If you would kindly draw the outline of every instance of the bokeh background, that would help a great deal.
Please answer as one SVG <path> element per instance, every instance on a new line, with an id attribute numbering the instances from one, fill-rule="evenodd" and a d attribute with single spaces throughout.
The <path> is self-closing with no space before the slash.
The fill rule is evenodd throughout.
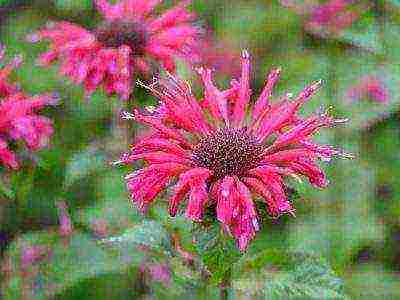
<path id="1" fill-rule="evenodd" d="M 356 155 L 354 160 L 334 160 L 323 164 L 331 183 L 326 190 L 315 190 L 307 184 L 294 183 L 296 216 L 283 216 L 277 220 L 265 219 L 262 228 L 246 254 L 250 258 L 267 249 L 311 250 L 323 256 L 343 281 L 346 294 L 353 299 L 400 299 L 400 125 L 399 121 L 400 97 L 400 0 L 370 0 L 354 1 L 327 22 L 310 8 L 319 1 L 217 0 L 195 0 L 192 5 L 207 36 L 213 36 L 219 47 L 208 57 L 218 73 L 218 82 L 223 86 L 229 82 L 229 73 L 237 74 L 238 59 L 232 59 L 244 48 L 248 49 L 253 59 L 253 89 L 259 92 L 269 68 L 282 67 L 282 77 L 275 91 L 276 96 L 288 92 L 297 93 L 307 84 L 319 79 L 324 79 L 324 87 L 303 110 L 308 113 L 331 105 L 332 115 L 351 119 L 346 125 L 322 131 L 318 138 L 322 142 L 336 145 Z M 124 299 L 150 297 L 163 299 L 163 285 L 154 288 L 152 282 L 163 281 L 163 269 L 157 269 L 148 249 L 126 246 L 110 254 L 98 241 L 103 238 L 119 235 L 136 226 L 150 227 L 157 243 L 163 243 L 163 231 L 139 215 L 129 201 L 122 176 L 130 169 L 110 165 L 128 146 L 141 129 L 127 121 L 120 120 L 116 113 L 132 104 L 121 103 L 116 97 L 108 98 L 99 90 L 89 100 L 84 98 L 82 88 L 57 75 L 56 68 L 42 69 L 35 65 L 35 59 L 46 47 L 45 43 L 35 45 L 26 42 L 25 37 L 51 20 L 67 20 L 92 27 L 100 18 L 90 0 L 0 0 L 0 42 L 8 47 L 7 57 L 22 53 L 25 63 L 12 75 L 28 93 L 35 94 L 57 90 L 61 99 L 60 105 L 45 112 L 55 121 L 55 133 L 50 147 L 34 155 L 35 164 L 27 163 L 21 171 L 11 173 L 1 169 L 0 194 L 0 252 L 2 291 L 4 299 Z M 166 227 L 176 232 L 182 231 L 182 247 L 190 251 L 192 247 L 190 235 L 184 235 L 190 225 L 181 218 L 168 218 L 160 208 L 165 204 L 161 201 L 151 210 L 147 220 L 162 220 Z M 73 225 L 73 234 L 67 242 L 60 236 L 60 215 L 66 217 L 67 210 Z M 134 105 L 144 106 L 154 104 L 154 98 L 138 87 L 135 92 Z M 218 293 L 211 288 L 192 290 L 192 298 L 217 297 Z M 179 73 L 192 82 L 195 91 L 198 80 L 184 64 L 180 64 Z M 259 299 L 242 285 L 235 297 L 239 299 Z M 167 265 L 177 274 L 191 271 L 173 259 Z M 179 295 L 179 284 L 169 283 L 169 292 L 176 299 Z M 271 260 L 279 260 L 280 251 L 271 253 Z"/>

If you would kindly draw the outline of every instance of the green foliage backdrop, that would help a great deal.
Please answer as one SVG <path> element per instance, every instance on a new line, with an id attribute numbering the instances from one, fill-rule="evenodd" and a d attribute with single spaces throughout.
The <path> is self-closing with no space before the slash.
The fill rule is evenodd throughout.
<path id="1" fill-rule="evenodd" d="M 307 84 L 322 78 L 325 86 L 304 110 L 311 111 L 332 105 L 334 116 L 350 117 L 350 122 L 342 127 L 324 131 L 318 138 L 324 142 L 337 145 L 356 155 L 354 160 L 335 160 L 324 165 L 331 183 L 326 190 L 315 190 L 306 184 L 291 183 L 300 196 L 295 198 L 296 218 L 286 215 L 277 220 L 265 219 L 261 231 L 239 262 L 233 254 L 227 258 L 212 247 L 220 242 L 218 232 L 208 237 L 203 231 L 195 248 L 191 240 L 197 229 L 182 217 L 170 218 L 165 214 L 163 200 L 153 207 L 146 218 L 138 213 L 129 201 L 123 179 L 127 169 L 110 165 L 127 149 L 137 128 L 127 121 L 117 120 L 115 113 L 122 105 L 117 98 L 107 98 L 103 92 L 97 91 L 90 100 L 85 100 L 81 88 L 58 76 L 55 68 L 43 69 L 35 66 L 35 59 L 45 46 L 28 44 L 24 37 L 50 20 L 68 20 L 87 25 L 94 23 L 97 17 L 91 1 L 51 0 L 4 1 L 0 3 L 0 42 L 8 47 L 7 57 L 22 53 L 25 64 L 13 75 L 28 93 L 37 94 L 48 91 L 57 91 L 62 99 L 59 106 L 46 110 L 46 114 L 55 120 L 55 134 L 50 148 L 38 152 L 35 165 L 28 164 L 19 172 L 5 176 L 0 183 L 0 232 L 2 292 L 4 299 L 127 299 L 151 295 L 156 299 L 219 298 L 220 294 L 216 285 L 206 283 L 218 282 L 218 273 L 211 278 L 199 270 L 206 268 L 196 258 L 189 263 L 182 263 L 182 253 L 171 244 L 172 233 L 181 235 L 181 246 L 188 253 L 207 253 L 210 263 L 221 265 L 235 263 L 232 285 L 227 292 L 232 299 L 384 299 L 400 299 L 400 159 L 399 154 L 400 62 L 400 2 L 395 0 L 365 0 L 366 8 L 355 22 L 338 35 L 323 37 L 307 32 L 303 26 L 306 18 L 272 0 L 195 0 L 192 6 L 205 26 L 213 28 L 218 39 L 229 40 L 235 53 L 246 47 L 253 55 L 254 65 L 253 89 L 259 91 L 269 68 L 281 66 L 283 75 L 275 93 L 291 92 L 296 94 Z M 364 75 L 375 75 L 381 77 L 389 94 L 388 103 L 380 103 L 364 97 L 356 101 L 348 100 L 348 90 L 359 82 Z M 172 280 L 167 290 L 158 282 L 143 280 L 141 269 L 142 262 L 166 264 L 172 272 Z M 56 204 L 65 200 L 74 226 L 74 234 L 66 240 L 58 235 L 58 213 Z M 34 244 L 48 249 L 42 262 L 28 270 L 21 266 L 21 250 Z M 154 98 L 138 87 L 134 102 L 139 106 L 154 103 Z M 180 74 L 189 77 L 191 73 L 181 65 Z M 229 78 L 220 75 L 219 84 L 227 84 Z"/>

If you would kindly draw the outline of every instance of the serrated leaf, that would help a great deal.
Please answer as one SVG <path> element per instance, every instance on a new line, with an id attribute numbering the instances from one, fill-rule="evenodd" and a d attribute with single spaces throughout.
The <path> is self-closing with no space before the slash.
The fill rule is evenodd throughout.
<path id="1" fill-rule="evenodd" d="M 239 294 L 243 293 L 246 294 L 259 295 L 267 299 L 346 299 L 343 283 L 324 260 L 317 256 L 312 254 L 289 252 L 283 250 L 279 252 L 279 262 L 274 264 L 268 263 L 262 268 L 258 268 L 257 273 L 251 273 L 234 280 L 233 285 L 234 290 Z M 270 251 L 265 252 L 268 258 L 271 254 Z M 260 256 L 264 256 L 263 252 Z"/>
<path id="2" fill-rule="evenodd" d="M 156 251 L 167 254 L 172 254 L 172 246 L 169 234 L 160 223 L 153 221 L 145 220 L 140 224 L 134 226 L 134 227 L 127 230 L 121 235 L 102 239 L 102 243 L 108 244 L 115 245 L 119 247 L 144 246 Z"/>
<path id="3" fill-rule="evenodd" d="M 267 299 L 271 297 L 267 296 L 271 295 L 287 296 L 289 298 L 305 299 L 303 298 L 316 299 L 344 299 L 343 288 L 341 280 L 339 279 L 325 262 L 318 258 L 305 256 L 306 257 L 296 257 L 296 263 L 293 271 L 281 273 L 273 281 L 269 282 L 267 281 L 264 287 L 264 292 Z"/>
<path id="4" fill-rule="evenodd" d="M 65 175 L 65 179 L 64 184 L 66 188 L 96 171 L 99 171 L 107 166 L 106 157 L 104 153 L 92 147 L 90 147 L 75 154 L 71 157 L 67 163 L 66 168 Z"/>
<path id="5" fill-rule="evenodd" d="M 221 231 L 219 224 L 214 223 L 208 226 L 198 225 L 197 226 L 194 231 L 196 249 L 202 261 L 211 273 L 210 281 L 215 284 L 223 282 L 226 278 L 231 276 L 232 266 L 239 259 L 241 255 L 235 244 L 234 239 Z"/>
<path id="6" fill-rule="evenodd" d="M 179 257 L 175 257 L 168 260 L 168 266 L 171 272 L 170 275 L 170 282 L 167 283 L 168 289 L 165 288 L 165 283 L 163 284 L 154 280 L 150 281 L 150 286 L 154 295 L 155 299 L 187 299 L 194 295 L 201 295 L 204 293 L 205 287 L 204 281 L 201 280 L 201 275 L 199 271 L 185 264 Z"/>

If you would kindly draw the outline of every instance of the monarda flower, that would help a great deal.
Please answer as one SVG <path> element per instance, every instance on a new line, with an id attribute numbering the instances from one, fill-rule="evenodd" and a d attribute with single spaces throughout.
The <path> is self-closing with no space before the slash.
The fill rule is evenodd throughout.
<path id="1" fill-rule="evenodd" d="M 54 104 L 56 100 L 53 95 L 46 94 L 31 97 L 26 95 L 14 84 L 9 82 L 7 78 L 14 68 L 18 67 L 22 61 L 21 57 L 16 57 L 8 64 L 0 68 L 0 165 L 15 169 L 19 168 L 19 163 L 13 150 L 19 141 L 24 142 L 29 150 L 34 151 L 39 149 L 47 145 L 49 138 L 53 132 L 52 122 L 48 118 L 38 115 L 37 111 L 47 105 Z M 0 59 L 1 61 L 5 53 L 4 48 L 0 50 Z"/>
<path id="2" fill-rule="evenodd" d="M 291 176 L 297 178 L 304 175 L 314 187 L 325 188 L 328 183 L 323 171 L 317 165 L 318 158 L 328 160 L 335 156 L 348 156 L 328 145 L 319 145 L 311 140 L 312 135 L 322 127 L 327 127 L 347 121 L 333 118 L 326 113 L 317 114 L 304 118 L 298 115 L 299 109 L 316 91 L 322 85 L 319 81 L 307 87 L 293 100 L 290 94 L 285 95 L 278 101 L 271 103 L 272 90 L 280 75 L 280 69 L 275 69 L 268 75 L 265 86 L 253 106 L 250 102 L 250 61 L 248 53 L 244 50 L 241 61 L 241 80 L 232 80 L 230 89 L 221 91 L 213 84 L 211 70 L 203 68 L 197 69 L 204 84 L 204 98 L 198 102 L 193 95 L 190 86 L 172 76 L 148 87 L 159 99 L 161 109 L 152 110 L 151 113 L 142 113 L 137 110 L 124 114 L 124 118 L 135 120 L 154 129 L 153 134 L 137 142 L 128 153 L 124 154 L 118 163 L 130 164 L 139 160 L 146 162 L 144 167 L 126 176 L 127 184 L 132 200 L 143 213 L 160 192 L 173 183 L 173 193 L 169 200 L 169 213 L 174 217 L 182 204 L 186 201 L 186 217 L 197 222 L 202 221 L 205 210 L 213 210 L 218 221 L 222 223 L 224 229 L 236 238 L 239 250 L 244 251 L 259 228 L 259 216 L 254 202 L 260 200 L 265 206 L 271 216 L 276 217 L 285 213 L 293 214 L 294 209 L 285 192 L 285 177 Z"/>
<path id="3" fill-rule="evenodd" d="M 60 22 L 52 23 L 46 28 L 30 36 L 29 40 L 34 42 L 44 39 L 50 41 L 50 50 L 42 54 L 39 58 L 39 65 L 48 66 L 57 60 L 61 63 L 60 70 L 61 74 L 67 76 L 76 84 L 83 84 L 85 91 L 89 95 L 102 85 L 108 94 L 116 93 L 123 99 L 128 99 L 131 93 L 133 78 L 139 73 L 147 75 L 151 72 L 152 64 L 155 62 L 171 72 L 175 69 L 175 58 L 180 57 L 189 61 L 194 60 L 195 46 L 200 29 L 192 24 L 194 17 L 186 8 L 190 1 L 185 1 L 156 17 L 153 10 L 163 0 L 122 0 L 113 5 L 106 0 L 96 0 L 96 6 L 105 19 L 94 30 L 88 30 L 77 25 L 66 22 Z"/>

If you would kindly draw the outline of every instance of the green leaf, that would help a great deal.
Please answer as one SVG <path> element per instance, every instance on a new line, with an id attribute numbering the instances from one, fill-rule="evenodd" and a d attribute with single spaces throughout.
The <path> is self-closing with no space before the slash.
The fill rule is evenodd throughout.
<path id="1" fill-rule="evenodd" d="M 367 20 L 369 21 L 364 22 L 362 26 L 359 26 L 361 30 L 356 30 L 354 26 L 350 29 L 343 32 L 339 39 L 343 41 L 347 42 L 357 47 L 373 52 L 377 53 L 381 53 L 383 50 L 380 39 L 379 30 L 377 23 L 373 21 Z"/>
<path id="2" fill-rule="evenodd" d="M 76 182 L 95 172 L 103 169 L 107 167 L 106 157 L 104 153 L 99 150 L 92 147 L 89 147 L 77 153 L 72 156 L 67 163 L 66 168 L 65 175 L 65 179 L 64 183 L 65 187 L 69 187 Z"/>
<path id="3" fill-rule="evenodd" d="M 167 264 L 171 272 L 171 280 L 168 285 L 168 289 L 165 288 L 165 284 L 152 280 L 149 284 L 155 299 L 190 299 L 194 294 L 200 299 L 204 299 L 200 297 L 210 296 L 214 288 L 205 285 L 205 283 L 202 279 L 199 270 L 184 263 L 183 260 L 178 257 L 174 257 L 169 259 Z"/>
<path id="4" fill-rule="evenodd" d="M 275 295 L 280 297 L 285 296 L 292 298 L 302 299 L 306 298 L 313 299 L 344 299 L 343 288 L 342 282 L 324 261 L 316 257 L 300 255 L 294 258 L 294 269 L 289 272 L 282 272 L 271 281 L 266 281 L 264 288 L 264 292 L 267 299 L 271 298 Z"/>
<path id="5" fill-rule="evenodd" d="M 344 287 L 342 281 L 325 261 L 316 255 L 299 252 L 288 252 L 284 250 L 279 251 L 279 259 L 274 262 L 268 260 L 273 252 L 268 250 L 258 255 L 258 259 L 266 258 L 265 265 L 256 269 L 256 271 L 249 274 L 241 272 L 242 276 L 234 280 L 232 284 L 235 293 L 239 294 L 246 294 L 259 295 L 267 299 L 346 299 L 344 292 Z"/>
<path id="6" fill-rule="evenodd" d="M 2 194 L 7 197 L 11 199 L 15 197 L 15 195 L 11 188 L 10 188 L 5 184 L 1 178 L 0 179 L 0 195 Z"/>
<path id="7" fill-rule="evenodd" d="M 366 265 L 361 265 L 351 269 L 348 273 L 346 282 L 349 287 L 349 296 L 353 299 L 400 299 L 400 283 L 397 272 L 386 270 L 380 265 L 376 264 L 370 264 Z"/>
<path id="8" fill-rule="evenodd" d="M 387 0 L 394 5 L 399 6 L 400 6 L 400 0 Z"/>
<path id="9" fill-rule="evenodd" d="M 5 256 L 10 263 L 11 269 L 7 274 L 7 278 L 4 285 L 4 291 L 5 299 L 20 299 L 20 294 L 22 290 L 29 295 L 29 299 L 45 299 L 63 292 L 67 289 L 84 280 L 102 275 L 102 274 L 117 273 L 125 271 L 131 264 L 122 257 L 119 253 L 107 251 L 101 247 L 97 242 L 86 235 L 81 233 L 77 233 L 67 238 L 60 238 L 57 233 L 49 232 L 39 232 L 41 233 L 27 234 L 22 236 L 11 244 Z M 32 246 L 41 247 L 47 252 L 42 258 L 27 267 L 21 264 L 21 259 L 25 249 Z"/>
<path id="10" fill-rule="evenodd" d="M 0 0 L 0 6 L 3 6 L 4 4 L 4 6 L 9 4 L 13 1 L 9 0 Z"/>
<path id="11" fill-rule="evenodd" d="M 89 0 L 54 0 L 55 4 L 55 5 L 58 9 L 71 11 L 75 11 L 74 13 L 76 13 L 76 11 L 84 10 L 91 8 L 91 1 Z"/>
<path id="12" fill-rule="evenodd" d="M 233 264 L 240 258 L 241 254 L 237 248 L 233 239 L 221 230 L 219 224 L 214 223 L 208 226 L 196 224 L 193 233 L 194 233 L 196 249 L 202 261 L 211 273 L 210 281 L 215 284 L 219 284 L 225 280 L 230 278 Z"/>
<path id="13" fill-rule="evenodd" d="M 114 245 L 124 248 L 135 246 L 145 246 L 152 250 L 163 253 L 167 254 L 171 254 L 173 250 L 170 237 L 168 233 L 160 223 L 153 221 L 145 220 L 140 224 L 134 226 L 134 227 L 127 230 L 121 235 L 102 239 L 102 243 Z"/>
<path id="14" fill-rule="evenodd" d="M 124 180 L 123 178 L 126 173 L 126 170 L 110 169 L 102 175 L 96 177 L 96 184 L 95 188 L 98 199 L 92 206 L 83 208 L 79 213 L 76 221 L 88 228 L 96 234 L 104 238 L 105 237 L 116 235 L 120 235 L 123 231 L 134 226 L 142 221 L 144 217 L 132 204 L 127 193 Z M 100 231 L 98 229 L 100 223 Z"/>
<path id="15" fill-rule="evenodd" d="M 289 238 L 290 248 L 302 251 L 307 251 L 307 249 L 317 249 L 324 257 L 328 257 L 337 268 L 344 271 L 351 261 L 352 253 L 356 254 L 359 249 L 366 244 L 382 241 L 384 234 L 384 229 L 373 210 L 370 202 L 374 195 L 374 189 L 375 183 L 374 172 L 366 168 L 359 165 L 356 168 L 353 161 L 339 160 L 334 163 L 342 172 L 331 185 L 332 195 L 323 201 L 318 200 L 319 207 L 304 217 L 300 216 L 291 222 L 291 228 Z M 358 153 L 355 146 L 354 153 Z M 345 149 L 350 149 L 344 145 Z"/>

